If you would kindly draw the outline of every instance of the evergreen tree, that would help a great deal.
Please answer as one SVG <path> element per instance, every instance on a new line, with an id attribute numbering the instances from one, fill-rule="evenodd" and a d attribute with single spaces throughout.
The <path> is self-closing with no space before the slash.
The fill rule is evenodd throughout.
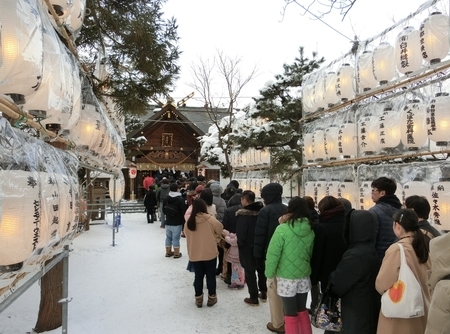
<path id="1" fill-rule="evenodd" d="M 139 115 L 147 111 L 149 99 L 156 95 L 168 95 L 180 71 L 177 61 L 179 57 L 177 29 L 176 19 L 166 20 L 162 18 L 162 6 L 167 0 L 87 0 L 86 5 L 87 9 L 83 28 L 76 42 L 78 46 L 79 53 L 83 58 L 83 62 L 94 65 L 98 56 L 108 67 L 109 75 L 106 79 L 94 78 L 93 84 L 96 95 L 107 94 L 111 96 L 121 112 Z"/>
<path id="2" fill-rule="evenodd" d="M 236 148 L 243 152 L 251 148 L 261 149 L 265 147 L 271 148 L 271 167 L 269 171 L 270 175 L 276 175 L 283 180 L 288 180 L 299 172 L 302 161 L 301 128 L 300 120 L 302 116 L 302 102 L 300 94 L 300 89 L 304 76 L 319 68 L 325 58 L 316 59 L 316 54 L 310 59 L 304 56 L 304 49 L 300 46 L 299 51 L 300 56 L 291 65 L 283 64 L 284 74 L 275 76 L 276 81 L 259 92 L 261 96 L 254 98 L 255 104 L 247 109 L 247 117 L 265 119 L 264 132 L 260 126 L 246 126 L 242 128 L 235 128 L 231 137 L 233 141 L 237 144 Z"/>

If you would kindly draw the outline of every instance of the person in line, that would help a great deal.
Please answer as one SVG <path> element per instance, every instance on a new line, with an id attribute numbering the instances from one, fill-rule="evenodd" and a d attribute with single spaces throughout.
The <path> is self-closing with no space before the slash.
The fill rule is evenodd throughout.
<path id="1" fill-rule="evenodd" d="M 182 228 L 184 221 L 184 215 L 187 208 L 186 203 L 179 191 L 179 187 L 177 183 L 172 183 L 170 186 L 170 191 L 163 204 L 163 211 L 166 216 L 166 220 L 165 224 L 166 234 L 165 244 L 166 248 L 166 257 L 180 258 L 183 255 L 180 251 L 180 241 Z M 173 245 L 173 251 L 171 250 Z"/>
<path id="2" fill-rule="evenodd" d="M 150 185 L 144 197 L 144 205 L 146 209 L 146 215 L 148 224 L 149 223 L 154 223 L 156 216 L 156 208 L 157 206 L 156 193 L 154 189 L 154 185 Z"/>
<path id="3" fill-rule="evenodd" d="M 419 229 L 417 213 L 410 209 L 401 209 L 396 212 L 393 217 L 393 230 L 398 242 L 403 246 L 407 263 L 413 273 L 421 286 L 424 303 L 424 316 L 413 318 L 386 318 L 381 311 L 379 314 L 377 333 L 382 334 L 423 334 L 425 331 L 430 301 L 430 295 L 427 284 L 428 278 L 428 272 L 431 268 L 428 249 L 426 245 L 424 234 Z M 382 262 L 375 284 L 376 289 L 381 295 L 390 288 L 391 288 L 398 279 L 400 263 L 400 250 L 396 243 L 388 248 Z"/>
<path id="4" fill-rule="evenodd" d="M 318 202 L 319 216 L 319 223 L 313 226 L 315 235 L 313 253 L 311 261 L 311 282 L 313 286 L 318 286 L 320 292 L 324 292 L 328 285 L 330 273 L 335 270 L 338 264 L 341 260 L 342 256 L 347 249 L 347 246 L 344 240 L 345 209 L 340 201 L 336 198 L 332 196 L 326 196 Z M 312 301 L 315 301 L 312 310 L 317 306 L 318 295 L 314 296 L 312 291 Z M 331 333 L 328 330 L 324 333 Z"/>
<path id="5" fill-rule="evenodd" d="M 379 295 L 375 288 L 375 281 L 379 268 L 379 259 L 374 244 L 374 239 L 377 227 L 377 219 L 376 215 L 368 211 L 362 210 L 352 210 L 346 218 L 344 236 L 348 249 L 343 255 L 335 270 L 330 274 L 331 292 L 337 294 L 341 299 L 341 309 L 343 332 L 351 334 L 376 334 L 377 326 L 380 299 Z"/>
<path id="6" fill-rule="evenodd" d="M 264 202 L 265 206 L 259 211 L 257 221 L 255 228 L 254 255 L 257 267 L 257 270 L 265 271 L 265 261 L 267 249 L 272 236 L 279 224 L 278 220 L 285 212 L 286 207 L 282 202 L 282 195 L 283 189 L 281 185 L 277 183 L 270 183 L 261 188 L 261 196 Z M 267 294 L 269 302 L 270 313 L 271 321 L 267 323 L 266 327 L 271 331 L 277 333 L 285 333 L 283 307 L 280 296 L 277 293 L 277 283 L 275 279 L 268 287 Z"/>
<path id="7" fill-rule="evenodd" d="M 423 234 L 424 234 L 427 245 L 429 247 L 430 240 L 441 235 L 441 233 L 428 222 L 429 214 L 431 210 L 430 204 L 426 198 L 421 196 L 413 195 L 406 198 L 405 203 L 406 208 L 411 209 L 415 211 L 419 218 L 419 227 Z"/>
<path id="8" fill-rule="evenodd" d="M 205 275 L 208 292 L 207 306 L 210 307 L 217 303 L 216 284 L 216 274 L 215 276 L 217 253 L 217 238 L 222 235 L 223 225 L 215 218 L 207 213 L 207 204 L 201 199 L 197 199 L 193 201 L 192 212 L 184 227 L 184 231 L 186 238 L 188 255 L 194 269 L 195 275 L 194 283 L 195 297 L 195 303 L 197 307 L 201 308 L 203 304 L 203 284 Z"/>
<path id="9" fill-rule="evenodd" d="M 256 260 L 254 256 L 254 246 L 255 228 L 259 212 L 263 207 L 263 202 L 255 202 L 255 193 L 249 190 L 244 190 L 241 196 L 241 208 L 236 211 L 236 232 L 238 241 L 239 255 L 240 261 L 244 269 L 245 275 L 245 279 L 250 297 L 244 299 L 244 302 L 252 306 L 259 306 L 259 297 L 263 303 L 267 301 L 267 291 L 266 278 L 262 269 L 262 267 L 257 267 Z"/>
<path id="10" fill-rule="evenodd" d="M 236 228 L 237 220 L 236 213 L 241 207 L 241 194 L 237 193 L 229 200 L 227 204 L 227 208 L 225 211 L 222 223 L 225 229 L 232 233 L 236 233 Z M 227 262 L 227 273 L 224 281 L 227 285 L 231 284 L 231 275 L 232 271 L 231 264 Z"/>
<path id="11" fill-rule="evenodd" d="M 450 333 L 450 233 L 432 239 L 430 243 L 431 275 L 428 281 L 428 285 L 430 289 L 432 296 L 426 327 L 425 334 L 437 334 Z"/>
<path id="12" fill-rule="evenodd" d="M 200 192 L 199 197 L 205 201 L 207 205 L 207 209 L 208 213 L 217 218 L 217 212 L 215 204 L 213 202 L 213 195 L 211 189 L 207 188 L 206 188 Z"/>
<path id="13" fill-rule="evenodd" d="M 311 282 L 310 277 L 311 271 L 310 260 L 312 255 L 314 240 L 314 233 L 311 226 L 312 220 L 310 215 L 310 211 L 305 200 L 299 197 L 294 197 L 289 202 L 287 209 L 287 216 L 284 216 L 280 224 L 276 229 L 270 241 L 266 257 L 266 263 L 265 274 L 268 280 L 277 281 L 277 293 L 281 298 L 284 311 L 284 324 L 286 334 L 311 334 L 312 331 L 309 314 L 306 308 L 307 297 L 311 287 Z"/>
<path id="14" fill-rule="evenodd" d="M 386 249 L 395 242 L 397 239 L 392 229 L 392 218 L 395 212 L 401 208 L 402 204 L 395 194 L 397 187 L 395 180 L 387 177 L 379 177 L 371 183 L 372 190 L 371 195 L 372 200 L 375 204 L 369 211 L 374 212 L 378 218 L 378 229 L 375 244 L 380 261 L 383 259 Z"/>
<path id="15" fill-rule="evenodd" d="M 222 233 L 228 247 L 225 247 L 225 260 L 228 262 L 226 263 L 231 265 L 231 272 L 230 283 L 227 288 L 234 289 L 240 289 L 244 288 L 245 279 L 244 269 L 240 263 L 238 245 L 236 233 L 230 233 L 228 230 L 224 229 Z"/>
<path id="16" fill-rule="evenodd" d="M 161 183 L 159 188 L 158 188 L 156 193 L 156 197 L 160 210 L 160 228 L 165 228 L 165 215 L 163 211 L 164 200 L 165 200 L 170 191 L 169 186 L 169 180 L 165 178 L 161 180 Z"/>
<path id="17" fill-rule="evenodd" d="M 225 200 L 221 196 L 223 189 L 219 182 L 215 181 L 209 181 L 209 188 L 212 192 L 213 196 L 213 203 L 216 208 L 216 218 L 222 223 L 225 211 L 227 207 Z M 223 280 L 227 275 L 227 264 L 224 260 L 224 247 L 225 243 L 220 243 L 218 246 L 219 255 L 218 256 L 218 267 L 217 265 L 216 275 L 220 275 Z"/>

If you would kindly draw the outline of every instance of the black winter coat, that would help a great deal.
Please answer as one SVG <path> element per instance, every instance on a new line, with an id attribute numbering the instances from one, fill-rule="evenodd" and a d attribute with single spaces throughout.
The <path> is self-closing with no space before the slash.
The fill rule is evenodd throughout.
<path id="1" fill-rule="evenodd" d="M 241 208 L 242 208 L 240 200 L 241 196 L 236 195 L 231 198 L 236 200 L 230 200 L 228 203 L 229 207 L 225 210 L 223 220 L 222 219 L 223 228 L 227 230 L 232 233 L 236 233 L 236 225 L 237 221 L 236 212 Z"/>
<path id="2" fill-rule="evenodd" d="M 385 252 L 390 245 L 397 241 L 397 237 L 395 235 L 393 231 L 392 225 L 393 221 L 392 218 L 395 212 L 400 209 L 402 205 L 398 198 L 394 195 L 387 195 L 380 197 L 375 206 L 374 206 L 368 210 L 377 214 L 378 218 L 378 222 L 375 246 L 380 260 L 384 259 Z"/>
<path id="3" fill-rule="evenodd" d="M 258 216 L 259 211 L 263 208 L 262 202 L 255 202 L 236 211 L 236 233 L 238 242 L 239 254 L 241 265 L 245 268 L 251 268 L 250 262 L 254 257 L 253 253 L 255 236 L 255 227 L 257 222 Z"/>
<path id="4" fill-rule="evenodd" d="M 153 209 L 157 204 L 156 196 L 156 192 L 152 189 L 149 189 L 146 193 L 144 199 L 144 206 L 148 209 Z"/>
<path id="5" fill-rule="evenodd" d="M 345 234 L 348 238 L 349 249 L 344 254 L 335 271 L 330 275 L 331 287 L 331 291 L 337 294 L 341 297 L 341 304 L 343 328 L 343 332 L 347 334 L 372 334 L 376 333 L 377 324 L 380 305 L 380 296 L 375 289 L 375 281 L 379 268 L 380 264 L 375 247 L 373 242 L 376 231 L 376 216 L 367 211 L 361 210 L 353 210 L 347 218 L 345 229 Z"/>
<path id="6" fill-rule="evenodd" d="M 166 216 L 165 224 L 172 226 L 183 225 L 185 221 L 184 219 L 184 215 L 187 209 L 187 205 L 185 200 L 180 193 L 173 193 L 171 191 L 164 201 L 163 210 Z M 174 217 L 171 217 L 167 212 L 166 206 L 169 205 L 176 209 L 176 213 Z"/>
<path id="7" fill-rule="evenodd" d="M 344 238 L 345 210 L 343 206 L 339 206 L 320 214 L 319 219 L 319 223 L 312 226 L 315 234 L 313 253 L 311 261 L 311 266 L 312 272 L 310 277 L 313 285 L 316 285 L 320 280 L 322 291 L 327 287 L 330 273 L 335 270 L 343 255 L 347 248 Z"/>
<path id="8" fill-rule="evenodd" d="M 260 260 L 260 261 L 265 259 L 268 246 L 275 230 L 279 224 L 278 219 L 285 213 L 286 207 L 282 202 L 282 186 L 277 183 L 269 183 L 261 189 L 261 196 L 264 201 L 265 207 L 260 210 L 258 214 L 258 217 L 255 229 L 254 252 L 254 257 Z"/>

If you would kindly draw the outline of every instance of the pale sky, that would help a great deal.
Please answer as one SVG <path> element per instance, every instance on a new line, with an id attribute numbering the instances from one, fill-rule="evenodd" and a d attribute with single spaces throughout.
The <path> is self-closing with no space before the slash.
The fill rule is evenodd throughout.
<path id="1" fill-rule="evenodd" d="M 308 14 L 302 15 L 304 11 L 296 2 L 289 5 L 283 15 L 285 0 L 229 0 L 225 1 L 211 0 L 168 0 L 163 9 L 167 17 L 175 17 L 179 26 L 180 48 L 183 52 L 180 59 L 181 76 L 176 89 L 172 95 L 176 102 L 194 90 L 185 84 L 193 81 L 189 65 L 200 57 L 205 59 L 212 58 L 216 49 L 221 49 L 230 57 L 238 56 L 243 58 L 243 74 L 248 66 L 249 70 L 258 63 L 260 75 L 248 84 L 241 94 L 241 108 L 251 101 L 250 97 L 257 95 L 259 90 L 269 81 L 274 79 L 274 74 L 283 74 L 283 63 L 292 64 L 297 56 L 299 47 L 303 46 L 308 57 L 315 51 L 326 59 L 325 65 L 350 51 L 351 45 L 349 40 Z M 379 33 L 416 10 L 426 1 L 422 0 L 358 0 L 345 19 L 336 11 L 325 16 L 323 20 L 344 35 L 351 39 L 357 34 L 360 40 L 365 40 Z M 201 98 L 197 93 L 187 105 L 194 105 Z M 448 8 L 448 2 L 439 1 L 439 6 Z M 419 28 L 420 22 L 410 22 L 414 27 Z M 308 5 L 310 1 L 298 0 L 300 4 Z"/>

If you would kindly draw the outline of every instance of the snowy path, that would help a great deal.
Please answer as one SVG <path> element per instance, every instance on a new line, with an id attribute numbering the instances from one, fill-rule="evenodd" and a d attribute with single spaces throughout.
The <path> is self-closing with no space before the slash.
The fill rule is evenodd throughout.
<path id="1" fill-rule="evenodd" d="M 112 233 L 110 224 L 91 225 L 91 230 L 80 235 L 74 240 L 69 260 L 69 297 L 74 298 L 69 304 L 68 334 L 131 334 L 172 333 L 201 334 L 272 333 L 264 327 L 270 319 L 268 303 L 260 303 L 260 307 L 252 307 L 245 304 L 242 300 L 248 296 L 246 288 L 242 290 L 229 290 L 224 282 L 217 278 L 218 303 L 210 308 L 205 306 L 199 309 L 194 305 L 193 273 L 189 273 L 186 269 L 188 259 L 184 239 L 180 242 L 183 255 L 182 259 L 164 258 L 165 229 L 159 229 L 159 223 L 147 224 L 145 214 L 122 214 L 122 226 L 116 236 L 116 246 L 112 247 Z M 36 284 L 0 315 L 0 334 L 26 334 L 35 325 L 39 303 L 39 286 Z M 46 333 L 57 334 L 62 332 L 60 328 Z M 323 333 L 316 329 L 313 333 Z"/>

